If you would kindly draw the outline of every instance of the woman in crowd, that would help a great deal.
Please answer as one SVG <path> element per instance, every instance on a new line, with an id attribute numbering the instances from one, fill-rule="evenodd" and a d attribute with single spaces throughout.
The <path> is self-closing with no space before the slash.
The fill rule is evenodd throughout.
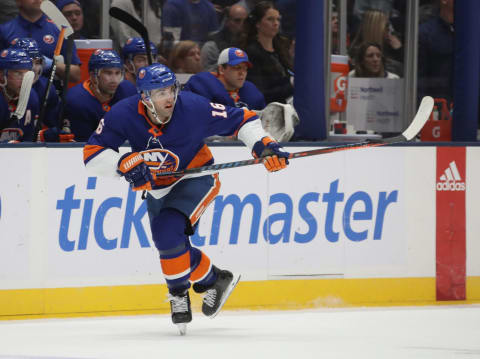
<path id="1" fill-rule="evenodd" d="M 169 56 L 169 67 L 176 73 L 182 73 L 195 74 L 203 70 L 202 66 L 200 53 L 200 49 L 197 43 L 189 40 L 185 40 L 183 41 L 179 41 L 173 48 Z"/>
<path id="2" fill-rule="evenodd" d="M 247 37 L 243 48 L 245 48 L 253 67 L 249 70 L 247 79 L 255 84 L 264 95 L 267 103 L 274 102 L 274 101 L 284 103 L 293 95 L 293 81 L 291 78 L 292 59 L 289 53 L 289 48 L 291 41 L 279 35 L 280 25 L 280 13 L 271 1 L 261 1 L 254 7 L 246 21 L 246 30 Z"/>
<path id="3" fill-rule="evenodd" d="M 360 27 L 353 41 L 349 50 L 349 55 L 353 65 L 362 44 L 369 42 L 379 44 L 382 48 L 385 59 L 385 65 L 387 70 L 398 74 L 403 74 L 403 48 L 401 40 L 399 38 L 394 32 L 390 25 L 386 14 L 377 10 L 369 10 L 364 12 Z"/>
<path id="4" fill-rule="evenodd" d="M 371 42 L 362 44 L 359 48 L 355 60 L 354 69 L 349 74 L 350 77 L 383 77 L 389 79 L 398 79 L 400 76 L 385 70 L 385 59 L 383 55 L 382 50 L 379 44 Z"/>

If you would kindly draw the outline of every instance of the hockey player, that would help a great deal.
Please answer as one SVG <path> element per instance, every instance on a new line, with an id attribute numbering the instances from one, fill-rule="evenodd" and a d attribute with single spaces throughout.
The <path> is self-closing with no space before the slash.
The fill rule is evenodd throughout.
<path id="1" fill-rule="evenodd" d="M 35 121 L 38 117 L 39 107 L 39 102 L 35 91 L 31 91 L 26 110 L 24 116 L 18 120 L 10 115 L 16 110 L 23 78 L 26 72 L 32 70 L 32 60 L 24 50 L 9 48 L 4 50 L 0 54 L 0 142 L 10 142 L 33 141 Z"/>
<path id="2" fill-rule="evenodd" d="M 37 140 L 41 142 L 73 142 L 74 135 L 57 129 L 58 125 L 60 104 L 60 100 L 53 83 L 48 94 L 47 101 L 43 123 L 42 122 L 43 128 L 39 131 Z M 36 92 L 39 99 L 40 112 L 43 105 L 43 101 L 48 83 L 48 78 L 41 76 L 44 60 L 37 43 L 33 38 L 17 38 L 12 41 L 12 47 L 23 49 L 31 57 L 33 64 L 33 70 L 35 74 L 34 82 L 32 89 Z"/>
<path id="3" fill-rule="evenodd" d="M 246 80 L 248 68 L 252 67 L 247 55 L 243 50 L 233 47 L 223 49 L 218 58 L 218 66 L 216 72 L 201 72 L 191 77 L 184 87 L 184 90 L 191 91 L 207 98 L 213 102 L 220 103 L 229 106 L 242 107 L 246 107 L 252 110 L 262 110 L 265 106 L 265 100 L 263 95 L 254 84 Z"/>
<path id="4" fill-rule="evenodd" d="M 76 140 L 81 142 L 86 141 L 95 130 L 104 114 L 109 111 L 114 104 L 123 99 L 137 93 L 135 86 L 128 81 L 123 79 L 123 63 L 117 53 L 112 50 L 102 50 L 98 49 L 92 54 L 89 60 L 88 66 L 90 78 L 82 83 L 75 86 L 69 90 L 66 99 L 66 118 L 74 135 Z"/>
<path id="5" fill-rule="evenodd" d="M 212 317 L 218 313 L 240 278 L 227 270 L 222 270 L 213 265 L 207 255 L 198 249 L 191 246 L 188 236 L 193 234 L 199 219 L 205 209 L 218 194 L 220 185 L 218 173 L 200 176 L 166 177 L 156 177 L 160 173 L 211 164 L 215 161 L 203 139 L 216 134 L 227 135 L 235 134 L 250 148 L 255 157 L 265 157 L 264 164 L 269 171 L 276 171 L 285 168 L 288 163 L 288 154 L 263 129 L 255 113 L 251 111 L 213 103 L 201 96 L 185 91 L 178 93 L 178 84 L 174 73 L 164 65 L 154 64 L 140 70 L 137 79 L 137 88 L 140 94 L 121 101 L 106 114 L 84 148 L 84 159 L 87 169 L 97 175 L 106 175 L 126 178 L 134 191 L 147 190 L 146 200 L 153 240 L 159 252 L 161 266 L 169 291 L 172 321 L 179 326 L 181 334 L 185 334 L 186 325 L 192 318 L 188 291 L 192 282 L 194 292 L 205 293 L 201 311 L 206 315 Z M 127 139 L 133 151 L 120 155 L 119 148 Z"/>
<path id="6" fill-rule="evenodd" d="M 136 83 L 136 77 L 139 69 L 148 65 L 148 61 L 146 49 L 144 40 L 139 37 L 134 37 L 128 39 L 122 49 L 121 53 L 124 64 L 125 72 L 125 78 L 134 84 Z M 156 59 L 158 54 L 157 49 L 153 42 L 150 42 L 150 46 L 153 62 L 157 62 Z"/>

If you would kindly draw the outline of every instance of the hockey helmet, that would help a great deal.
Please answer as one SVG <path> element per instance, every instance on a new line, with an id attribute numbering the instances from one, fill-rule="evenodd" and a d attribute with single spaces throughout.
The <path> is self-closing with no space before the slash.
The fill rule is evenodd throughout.
<path id="1" fill-rule="evenodd" d="M 97 49 L 91 56 L 88 63 L 88 67 L 89 73 L 103 68 L 118 68 L 123 69 L 123 63 L 120 57 L 115 51 L 111 50 L 107 50 Z"/>
<path id="2" fill-rule="evenodd" d="M 25 50 L 18 48 L 14 48 L 10 47 L 0 52 L 0 69 L 6 69 L 4 70 L 13 69 L 17 70 L 22 69 L 31 70 L 33 66 L 32 60 Z"/>
<path id="3" fill-rule="evenodd" d="M 156 89 L 167 87 L 174 85 L 178 85 L 175 74 L 169 68 L 162 64 L 156 63 L 139 69 L 136 81 L 137 90 L 139 93 L 149 91 Z"/>
<path id="4" fill-rule="evenodd" d="M 40 51 L 38 44 L 33 38 L 24 37 L 22 38 L 15 38 L 15 39 L 11 41 L 11 47 L 13 48 L 17 48 L 22 49 L 27 52 L 31 59 L 34 59 L 43 58 L 43 56 Z"/>
<path id="5" fill-rule="evenodd" d="M 132 37 L 127 40 L 122 50 L 122 56 L 123 60 L 132 59 L 135 55 L 140 54 L 145 54 L 147 53 L 144 40 L 139 37 Z M 157 56 L 157 49 L 154 43 L 150 41 L 150 47 L 153 58 Z"/>

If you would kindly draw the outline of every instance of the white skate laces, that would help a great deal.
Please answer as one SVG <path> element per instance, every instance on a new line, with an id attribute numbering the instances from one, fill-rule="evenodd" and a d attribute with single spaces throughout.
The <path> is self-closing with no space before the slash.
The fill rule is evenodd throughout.
<path id="1" fill-rule="evenodd" d="M 185 296 L 174 296 L 170 294 L 168 294 L 167 300 L 171 302 L 172 306 L 172 312 L 175 313 L 182 313 L 187 312 L 189 311 L 188 306 L 188 298 L 185 294 Z"/>
<path id="2" fill-rule="evenodd" d="M 217 290 L 212 288 L 212 289 L 207 290 L 205 295 L 203 299 L 203 302 L 207 305 L 212 308 L 214 307 L 217 294 Z"/>

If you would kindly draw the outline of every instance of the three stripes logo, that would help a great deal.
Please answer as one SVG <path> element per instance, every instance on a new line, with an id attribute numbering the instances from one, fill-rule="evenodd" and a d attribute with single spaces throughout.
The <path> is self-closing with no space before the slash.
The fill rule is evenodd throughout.
<path id="1" fill-rule="evenodd" d="M 437 191 L 465 191 L 466 187 L 465 182 L 463 182 L 457 167 L 455 161 L 452 161 L 440 177 L 436 184 Z"/>

